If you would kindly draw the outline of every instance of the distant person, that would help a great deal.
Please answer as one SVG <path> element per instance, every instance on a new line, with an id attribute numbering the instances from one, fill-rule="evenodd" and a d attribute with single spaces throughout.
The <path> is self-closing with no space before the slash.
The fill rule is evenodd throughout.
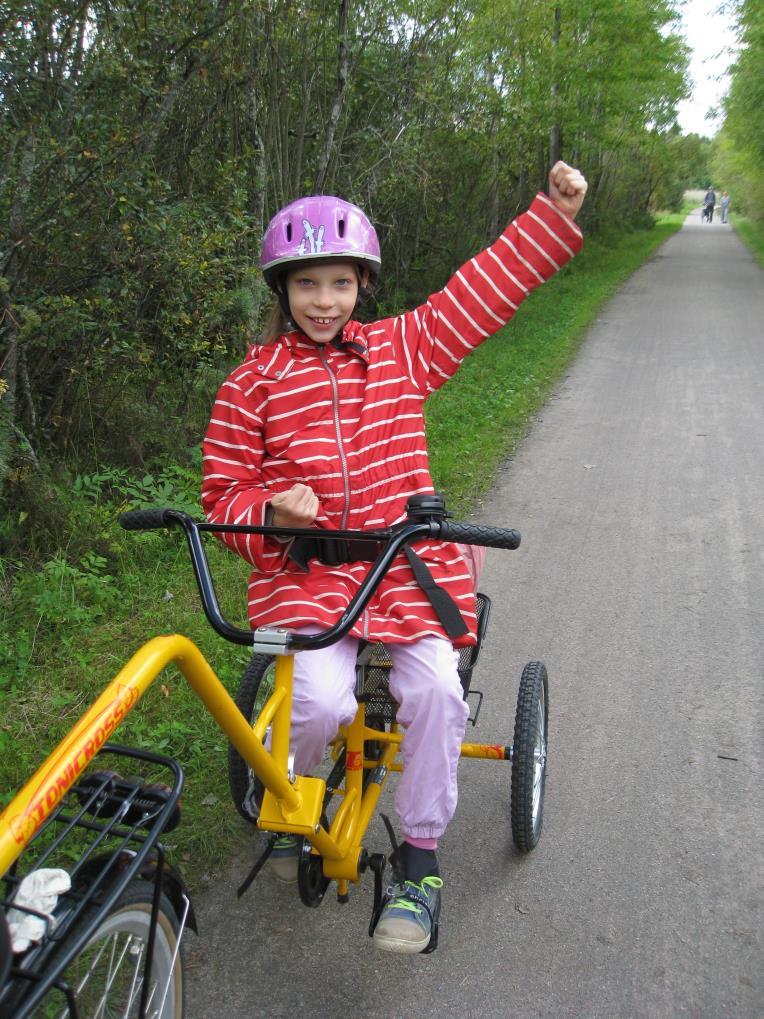
<path id="1" fill-rule="evenodd" d="M 716 196 L 710 184 L 705 195 L 703 205 L 702 219 L 709 223 L 712 223 L 714 209 L 716 202 Z"/>
<path id="2" fill-rule="evenodd" d="M 721 213 L 721 221 L 724 225 L 728 223 L 728 212 L 731 200 L 727 191 L 724 191 L 721 197 L 720 203 Z"/>

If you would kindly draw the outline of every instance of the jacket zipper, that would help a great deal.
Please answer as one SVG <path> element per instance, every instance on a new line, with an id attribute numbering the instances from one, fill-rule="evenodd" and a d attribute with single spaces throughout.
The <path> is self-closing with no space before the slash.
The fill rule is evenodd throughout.
<path id="1" fill-rule="evenodd" d="M 331 380 L 333 398 L 334 420 L 338 451 L 342 467 L 345 504 L 342 516 L 341 529 L 345 529 L 347 525 L 347 519 L 349 508 L 349 473 L 343 445 L 340 423 L 337 380 L 330 367 L 326 358 L 324 348 L 319 348 L 319 354 Z"/>
<path id="2" fill-rule="evenodd" d="M 339 412 L 338 389 L 337 380 L 328 363 L 324 349 L 320 347 L 319 354 L 331 381 L 333 397 L 334 423 L 339 455 L 342 468 L 345 503 L 342 516 L 342 529 L 346 528 L 349 509 L 349 499 L 350 495 L 349 484 L 349 473 L 342 438 Z M 368 609 L 364 609 L 362 617 L 362 624 L 364 639 L 368 639 L 369 627 L 369 618 Z"/>

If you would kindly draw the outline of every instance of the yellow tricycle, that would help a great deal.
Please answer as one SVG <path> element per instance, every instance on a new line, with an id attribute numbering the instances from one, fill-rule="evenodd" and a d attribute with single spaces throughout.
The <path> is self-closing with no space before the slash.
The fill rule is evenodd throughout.
<path id="1" fill-rule="evenodd" d="M 112 745 L 109 739 L 152 682 L 172 662 L 178 666 L 230 742 L 229 777 L 235 809 L 267 835 L 266 846 L 239 890 L 242 895 L 264 864 L 278 835 L 286 832 L 301 839 L 297 885 L 301 900 L 311 908 L 320 904 L 331 881 L 341 903 L 367 870 L 374 874 L 375 892 L 370 935 L 381 911 L 387 856 L 366 846 L 367 832 L 390 774 L 401 770 L 399 752 L 402 735 L 387 680 L 391 662 L 383 643 L 361 643 L 357 663 L 357 715 L 333 740 L 328 777 L 295 775 L 289 746 L 294 652 L 326 647 L 349 633 L 395 559 L 408 543 L 429 539 L 515 550 L 521 541 L 517 531 L 451 520 L 437 494 L 411 497 L 404 522 L 380 531 L 345 531 L 210 524 L 173 509 L 133 510 L 119 520 L 127 530 L 179 527 L 184 531 L 204 611 L 212 627 L 227 641 L 250 648 L 253 654 L 234 700 L 196 646 L 183 635 L 157 636 L 140 648 L 0 816 L 0 874 L 5 875 L 4 924 L 0 921 L 0 1015 L 102 1015 L 105 999 L 116 997 L 120 1015 L 179 1019 L 183 1012 L 182 930 L 196 923 L 183 879 L 166 861 L 159 837 L 178 822 L 181 769 L 169 759 Z M 233 625 L 221 614 L 204 547 L 204 534 L 224 532 L 377 544 L 378 554 L 356 594 L 334 627 L 314 635 L 277 627 L 246 630 Z M 541 835 L 547 755 L 548 680 L 542 661 L 527 664 L 521 675 L 512 744 L 462 743 L 462 757 L 511 762 L 510 816 L 513 839 L 520 852 L 532 851 Z M 490 614 L 490 599 L 477 594 L 478 643 L 460 651 L 459 671 L 474 726 L 484 697 L 470 685 Z M 23 882 L 51 869 L 67 873 L 69 884 L 41 908 L 18 901 Z M 42 921 L 42 934 L 17 951 L 7 930 L 26 916 Z M 149 777 L 123 777 L 120 770 L 102 766 L 102 753 L 145 765 Z M 35 1013 L 35 1008 L 57 994 L 64 1005 L 61 1011 Z M 430 940 L 425 952 L 437 947 L 437 916 Z M 160 768 L 169 769 L 170 781 L 155 778 Z"/>

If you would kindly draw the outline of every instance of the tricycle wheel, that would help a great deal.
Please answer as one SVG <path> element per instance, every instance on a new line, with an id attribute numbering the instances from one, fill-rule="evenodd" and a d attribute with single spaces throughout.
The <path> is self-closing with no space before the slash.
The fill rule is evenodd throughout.
<path id="1" fill-rule="evenodd" d="M 273 692 L 275 675 L 275 659 L 269 655 L 254 653 L 242 677 L 235 699 L 235 703 L 250 725 L 254 724 L 264 704 Z M 229 785 L 234 806 L 240 815 L 249 822 L 254 824 L 258 819 L 263 790 L 263 786 L 252 770 L 233 745 L 229 745 L 228 763 Z"/>
<path id="2" fill-rule="evenodd" d="M 313 907 L 320 905 L 330 880 L 323 875 L 323 862 L 321 857 L 312 853 L 310 844 L 303 838 L 298 869 L 298 889 L 301 900 L 306 906 Z"/>
<path id="3" fill-rule="evenodd" d="M 520 852 L 530 852 L 538 842 L 542 831 L 547 752 L 548 706 L 548 680 L 546 668 L 541 661 L 526 664 L 521 677 L 516 710 L 511 775 L 511 820 L 513 840 Z"/>

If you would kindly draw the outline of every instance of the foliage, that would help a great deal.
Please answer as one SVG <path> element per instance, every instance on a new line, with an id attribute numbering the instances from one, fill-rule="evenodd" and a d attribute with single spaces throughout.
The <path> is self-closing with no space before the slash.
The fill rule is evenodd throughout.
<path id="1" fill-rule="evenodd" d="M 724 102 L 725 119 L 721 130 L 715 140 L 712 162 L 714 176 L 732 196 L 732 206 L 755 221 L 764 221 L 764 182 L 761 171 L 764 160 L 764 9 L 758 0 L 735 0 L 728 5 L 736 12 L 739 48 L 736 59 L 730 69 L 731 85 Z"/>
<path id="2" fill-rule="evenodd" d="M 742 240 L 747 244 L 760 266 L 764 269 L 764 219 L 754 221 L 743 218 L 737 215 L 733 215 L 732 220 L 735 230 Z"/>
<path id="3" fill-rule="evenodd" d="M 544 185 L 549 162 L 559 154 L 582 166 L 592 185 L 582 221 L 587 230 L 643 222 L 662 191 L 664 203 L 677 193 L 673 112 L 684 91 L 685 52 L 675 30 L 677 4 L 664 0 L 559 0 L 456 0 L 376 0 L 363 6 L 346 0 L 129 0 L 12 0 L 3 7 L 3 44 L 0 65 L 0 365 L 0 481 L 3 499 L 35 520 L 42 500 L 28 501 L 30 484 L 44 492 L 63 461 L 69 473 L 96 476 L 106 464 L 141 472 L 198 441 L 217 384 L 263 321 L 265 294 L 256 264 L 263 224 L 279 204 L 307 191 L 339 192 L 365 206 L 380 230 L 385 268 L 378 307 L 391 311 L 423 299 Z"/>
<path id="4" fill-rule="evenodd" d="M 60 740 L 132 654 L 150 635 L 179 629 L 195 640 L 230 690 L 244 666 L 245 652 L 223 648 L 201 617 L 181 539 L 159 532 L 125 534 L 115 521 L 125 504 L 111 479 L 104 485 L 88 480 L 72 495 L 69 505 L 80 521 L 94 513 L 106 530 L 112 558 L 89 553 L 75 561 L 60 552 L 31 569 L 28 561 L 5 559 L 0 574 L 0 718 L 0 806 L 35 769 L 46 752 Z M 234 813 L 226 808 L 225 741 L 202 706 L 174 669 L 167 669 L 120 728 L 118 741 L 172 754 L 181 760 L 189 781 L 184 801 L 181 859 L 189 857 L 208 865 L 219 848 L 219 840 L 231 837 Z M 243 565 L 213 543 L 209 551 L 216 577 L 226 589 L 239 594 L 222 598 L 226 612 L 241 624 L 244 600 Z M 145 491 L 143 480 L 135 478 L 137 492 Z M 193 865 L 187 868 L 193 877 L 199 870 Z"/>
<path id="5" fill-rule="evenodd" d="M 176 461 L 158 460 L 149 471 L 136 475 L 128 468 L 103 466 L 92 472 L 73 473 L 61 465 L 56 473 L 28 470 L 14 470 L 10 483 L 15 503 L 0 510 L 0 548 L 10 557 L 23 556 L 26 569 L 34 568 L 51 550 L 64 550 L 70 561 L 93 550 L 113 561 L 121 555 L 121 545 L 112 540 L 111 529 L 116 511 L 160 505 L 171 505 L 194 514 L 199 512 L 198 494 L 201 450 L 197 445 L 194 449 L 181 451 Z"/>
<path id="6" fill-rule="evenodd" d="M 710 139 L 696 134 L 691 133 L 678 139 L 676 156 L 682 166 L 685 189 L 707 189 L 708 185 L 712 178 L 709 163 L 711 155 L 712 143 Z"/>

